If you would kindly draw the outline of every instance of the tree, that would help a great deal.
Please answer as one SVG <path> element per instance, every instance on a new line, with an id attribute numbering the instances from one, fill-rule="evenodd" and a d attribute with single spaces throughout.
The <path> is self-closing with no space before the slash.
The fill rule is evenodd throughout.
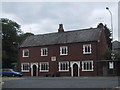
<path id="1" fill-rule="evenodd" d="M 108 28 L 107 25 L 104 25 L 105 34 L 107 41 L 108 47 L 111 51 L 112 49 L 112 42 L 111 44 L 112 39 L 110 38 L 111 36 L 111 32 Z"/>
<path id="2" fill-rule="evenodd" d="M 22 33 L 20 27 L 20 25 L 13 21 L 6 18 L 1 18 L 0 21 L 2 24 L 2 67 L 5 68 L 12 68 L 12 63 L 15 63 L 17 60 L 17 56 L 18 52 L 17 48 L 18 48 L 19 39 L 19 37 L 20 39 L 19 34 Z"/>

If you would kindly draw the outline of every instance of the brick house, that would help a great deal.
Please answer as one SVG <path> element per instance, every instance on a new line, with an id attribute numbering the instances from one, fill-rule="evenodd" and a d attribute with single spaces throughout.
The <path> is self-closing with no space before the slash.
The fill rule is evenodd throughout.
<path id="1" fill-rule="evenodd" d="M 59 26 L 58 32 L 54 33 L 44 34 L 36 35 L 32 35 L 25 39 L 23 43 L 20 45 L 19 50 L 19 59 L 20 71 L 23 72 L 24 75 L 31 76 L 45 76 L 54 74 L 59 73 L 60 76 L 95 76 L 99 75 L 99 69 L 101 69 L 97 62 L 103 59 L 102 56 L 107 48 L 108 48 L 106 40 L 104 31 L 103 24 L 100 23 L 97 27 L 98 28 L 92 28 L 80 30 L 68 31 L 64 31 L 63 26 L 61 23 Z"/>

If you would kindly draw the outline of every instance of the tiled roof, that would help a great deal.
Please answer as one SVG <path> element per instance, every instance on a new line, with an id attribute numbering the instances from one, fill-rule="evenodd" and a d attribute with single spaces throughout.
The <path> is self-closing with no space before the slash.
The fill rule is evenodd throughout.
<path id="1" fill-rule="evenodd" d="M 66 31 L 59 33 L 58 32 L 54 33 L 45 34 L 37 35 L 33 35 L 27 38 L 26 39 L 20 46 L 21 47 L 37 46 L 48 45 L 60 44 L 69 43 L 84 42 L 91 41 L 95 41 L 99 40 L 99 38 L 101 30 L 98 28 L 92 28 L 90 29 L 78 30 L 70 31 Z"/>

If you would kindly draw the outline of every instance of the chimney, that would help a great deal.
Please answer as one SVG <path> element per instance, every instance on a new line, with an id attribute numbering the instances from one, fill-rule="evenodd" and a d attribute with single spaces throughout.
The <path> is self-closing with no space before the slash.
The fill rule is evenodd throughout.
<path id="1" fill-rule="evenodd" d="M 59 24 L 59 28 L 58 31 L 59 33 L 64 32 L 63 25 L 64 24 Z"/>
<path id="2" fill-rule="evenodd" d="M 103 23 L 99 23 L 99 26 L 98 24 L 97 28 L 104 29 L 104 27 Z"/>

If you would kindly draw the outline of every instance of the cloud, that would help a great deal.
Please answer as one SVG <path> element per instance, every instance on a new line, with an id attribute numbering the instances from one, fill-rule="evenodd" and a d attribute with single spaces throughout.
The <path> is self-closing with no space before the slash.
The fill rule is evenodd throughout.
<path id="1" fill-rule="evenodd" d="M 2 4 L 3 9 L 4 17 L 14 20 L 20 23 L 23 31 L 26 32 L 31 32 L 35 34 L 41 34 L 46 33 L 57 32 L 58 26 L 58 24 L 63 23 L 64 25 L 65 30 L 70 30 L 83 29 L 92 27 L 96 27 L 99 22 L 104 22 L 110 29 L 110 15 L 108 11 L 106 10 L 105 9 L 106 6 L 110 7 L 111 12 L 112 10 L 113 16 L 113 23 L 115 31 L 114 30 L 115 36 L 114 34 L 115 38 L 117 38 L 116 35 L 118 25 L 116 21 L 117 21 L 118 18 L 117 13 L 117 3 L 106 2 L 102 3 L 98 2 L 90 2 L 92 3 L 86 2 L 79 2 L 75 3 L 63 2 L 51 2 L 53 3 L 45 2 L 6 2 Z"/>

